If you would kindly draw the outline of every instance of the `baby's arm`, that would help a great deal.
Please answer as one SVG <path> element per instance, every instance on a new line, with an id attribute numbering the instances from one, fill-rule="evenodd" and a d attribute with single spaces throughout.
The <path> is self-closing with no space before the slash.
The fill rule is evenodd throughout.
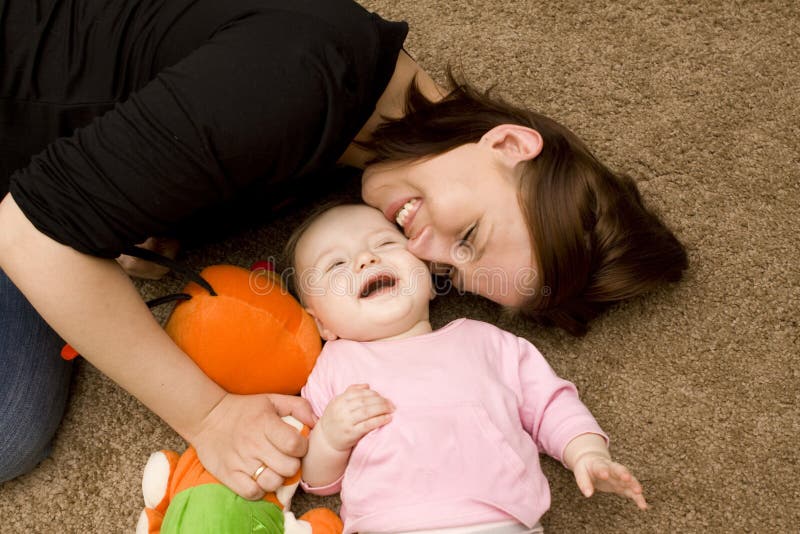
<path id="1" fill-rule="evenodd" d="M 595 489 L 616 493 L 631 499 L 643 510 L 647 507 L 640 484 L 624 466 L 612 460 L 602 430 L 588 409 L 580 400 L 574 384 L 559 378 L 532 344 L 521 338 L 517 338 L 519 365 L 517 372 L 520 382 L 522 404 L 519 409 L 523 424 L 534 438 L 541 451 L 562 462 L 573 471 L 577 484 L 584 495 L 591 496 Z"/>
<path id="2" fill-rule="evenodd" d="M 571 440 L 564 450 L 563 461 L 566 466 L 573 471 L 578 487 L 585 496 L 589 497 L 593 494 L 595 489 L 606 492 L 611 492 L 632 499 L 640 509 L 647 509 L 647 504 L 643 495 L 641 485 L 625 466 L 613 461 L 604 438 L 598 434 L 586 433 L 578 436 Z"/>
<path id="3" fill-rule="evenodd" d="M 336 481 L 344 472 L 353 447 L 366 434 L 390 421 L 394 406 L 391 402 L 372 390 L 366 384 L 350 385 L 343 393 L 332 400 L 310 434 L 308 452 L 302 462 L 302 479 L 310 488 L 327 486 Z"/>

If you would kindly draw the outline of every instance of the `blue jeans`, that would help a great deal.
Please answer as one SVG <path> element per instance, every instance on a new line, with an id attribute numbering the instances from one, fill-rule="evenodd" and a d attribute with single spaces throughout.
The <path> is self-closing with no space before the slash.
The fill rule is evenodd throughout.
<path id="1" fill-rule="evenodd" d="M 37 464 L 49 455 L 51 442 L 63 416 L 68 396 L 72 364 L 59 357 L 64 341 L 49 327 L 6 275 L 0 269 L 0 484 L 32 470 Z"/>

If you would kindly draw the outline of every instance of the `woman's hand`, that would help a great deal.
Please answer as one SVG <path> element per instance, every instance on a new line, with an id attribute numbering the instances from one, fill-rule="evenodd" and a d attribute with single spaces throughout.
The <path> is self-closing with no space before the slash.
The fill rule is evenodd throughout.
<path id="1" fill-rule="evenodd" d="M 642 487 L 638 481 L 625 466 L 614 461 L 602 453 L 589 452 L 578 457 L 572 469 L 578 486 L 583 494 L 587 497 L 591 497 L 595 490 L 614 493 L 632 499 L 639 508 L 643 510 L 647 509 L 647 504 L 642 492 Z"/>
<path id="2" fill-rule="evenodd" d="M 266 492 L 275 490 L 283 484 L 284 479 L 295 474 L 300 467 L 300 458 L 305 455 L 308 443 L 298 430 L 282 421 L 281 417 L 291 415 L 310 427 L 314 425 L 313 413 L 306 400 L 299 397 L 280 395 L 240 395 L 226 394 L 205 419 L 202 430 L 190 440 L 204 466 L 221 482 L 243 497 L 252 500 L 260 499 Z M 256 473 L 262 465 L 267 466 L 253 479 Z"/>
<path id="3" fill-rule="evenodd" d="M 146 279 L 157 280 L 169 272 L 169 268 L 138 258 L 126 255 L 121 255 L 115 259 L 117 262 L 129 276 Z M 152 237 L 137 246 L 157 253 L 170 259 L 175 259 L 180 247 L 180 241 L 170 238 L 156 238 Z"/>
<path id="4" fill-rule="evenodd" d="M 345 392 L 338 396 L 328 404 L 319 422 L 320 427 L 327 442 L 335 451 L 349 451 L 367 433 L 388 423 L 395 408 L 390 401 L 369 388 L 366 384 L 350 385 Z"/>

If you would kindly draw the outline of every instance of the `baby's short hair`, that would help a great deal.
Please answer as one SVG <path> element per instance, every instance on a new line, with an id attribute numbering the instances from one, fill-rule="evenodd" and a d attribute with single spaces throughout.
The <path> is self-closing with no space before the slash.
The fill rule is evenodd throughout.
<path id="1" fill-rule="evenodd" d="M 334 200 L 322 204 L 314 209 L 305 220 L 294 229 L 289 238 L 284 248 L 284 257 L 290 270 L 287 278 L 290 289 L 302 303 L 302 293 L 296 282 L 300 273 L 297 272 L 296 255 L 297 246 L 300 240 L 307 230 L 323 215 L 332 209 L 344 206 L 358 205 L 354 202 L 345 200 Z"/>

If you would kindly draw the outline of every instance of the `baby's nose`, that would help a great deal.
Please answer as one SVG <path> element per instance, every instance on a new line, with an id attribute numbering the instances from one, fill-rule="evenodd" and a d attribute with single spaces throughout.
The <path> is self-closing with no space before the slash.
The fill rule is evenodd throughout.
<path id="1" fill-rule="evenodd" d="M 359 270 L 363 270 L 363 269 L 375 264 L 379 263 L 380 260 L 378 256 L 370 252 L 365 252 L 360 254 L 356 263 Z"/>

